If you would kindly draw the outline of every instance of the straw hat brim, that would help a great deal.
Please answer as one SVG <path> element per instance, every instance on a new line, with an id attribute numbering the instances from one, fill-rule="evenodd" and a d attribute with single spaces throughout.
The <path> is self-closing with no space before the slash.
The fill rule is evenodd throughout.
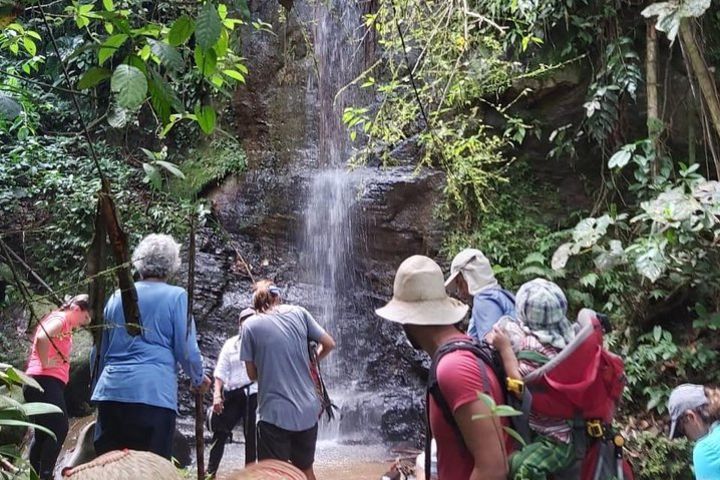
<path id="1" fill-rule="evenodd" d="M 468 306 L 453 298 L 448 297 L 444 299 L 413 302 L 401 301 L 393 298 L 388 304 L 383 307 L 376 310 L 377 315 L 385 319 L 396 323 L 418 325 L 431 326 L 454 325 L 463 319 L 467 313 Z"/>

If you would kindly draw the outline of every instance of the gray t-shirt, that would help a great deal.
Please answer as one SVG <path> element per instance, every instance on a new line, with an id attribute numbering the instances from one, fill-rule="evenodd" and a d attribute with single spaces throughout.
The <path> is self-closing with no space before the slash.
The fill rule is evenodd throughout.
<path id="1" fill-rule="evenodd" d="M 280 305 L 268 313 L 257 314 L 244 322 L 240 353 L 240 357 L 243 361 L 254 362 L 258 372 L 258 419 L 289 431 L 302 431 L 312 428 L 318 421 L 321 405 L 315 386 L 310 374 L 308 347 L 308 340 L 318 341 L 325 331 L 310 314 L 307 310 L 301 307 L 288 305 Z"/>

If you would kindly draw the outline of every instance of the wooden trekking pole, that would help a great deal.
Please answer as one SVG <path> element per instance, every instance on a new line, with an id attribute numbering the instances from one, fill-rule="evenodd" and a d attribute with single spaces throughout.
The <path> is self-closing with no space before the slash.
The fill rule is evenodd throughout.
<path id="1" fill-rule="evenodd" d="M 196 444 L 197 476 L 198 480 L 204 480 L 205 475 L 204 460 L 204 420 L 203 393 L 199 390 L 195 392 L 195 428 Z M 194 291 L 195 257 L 196 252 L 195 237 L 195 213 L 193 209 L 190 219 L 190 232 L 188 252 L 188 284 L 187 291 L 188 295 L 187 318 L 187 323 L 186 336 L 191 332 Z"/>

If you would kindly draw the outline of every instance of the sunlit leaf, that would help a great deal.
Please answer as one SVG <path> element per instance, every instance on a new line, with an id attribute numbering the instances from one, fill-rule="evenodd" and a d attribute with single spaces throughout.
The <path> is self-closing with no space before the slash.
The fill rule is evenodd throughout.
<path id="1" fill-rule="evenodd" d="M 179 178 L 185 179 L 184 173 L 174 164 L 170 162 L 161 160 L 158 160 L 154 163 L 161 166 L 173 175 Z"/>
<path id="2" fill-rule="evenodd" d="M 206 51 L 202 50 L 199 46 L 197 46 L 194 53 L 194 57 L 196 66 L 200 72 L 202 74 L 207 77 L 211 76 L 215 72 L 217 64 L 217 55 L 213 48 Z"/>
<path id="3" fill-rule="evenodd" d="M 190 37 L 195 29 L 195 25 L 192 19 L 186 15 L 183 15 L 174 22 L 168 34 L 168 41 L 171 46 L 178 46 L 184 44 Z"/>
<path id="4" fill-rule="evenodd" d="M 112 57 L 115 53 L 125 42 L 128 38 L 128 34 L 117 34 L 109 37 L 101 46 L 98 52 L 98 59 L 99 65 L 103 65 L 108 58 Z"/>

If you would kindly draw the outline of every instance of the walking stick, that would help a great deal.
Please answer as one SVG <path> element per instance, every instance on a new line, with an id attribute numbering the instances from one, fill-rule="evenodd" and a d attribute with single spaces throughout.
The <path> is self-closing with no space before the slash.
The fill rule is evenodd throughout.
<path id="1" fill-rule="evenodd" d="M 198 390 L 195 394 L 195 430 L 196 444 L 197 476 L 198 480 L 204 480 L 205 475 L 204 460 L 204 421 L 203 394 Z M 194 291 L 195 257 L 196 252 L 195 237 L 195 212 L 192 211 L 190 221 L 190 231 L 188 257 L 188 293 L 187 326 L 186 333 L 188 336 L 191 329 Z"/>

